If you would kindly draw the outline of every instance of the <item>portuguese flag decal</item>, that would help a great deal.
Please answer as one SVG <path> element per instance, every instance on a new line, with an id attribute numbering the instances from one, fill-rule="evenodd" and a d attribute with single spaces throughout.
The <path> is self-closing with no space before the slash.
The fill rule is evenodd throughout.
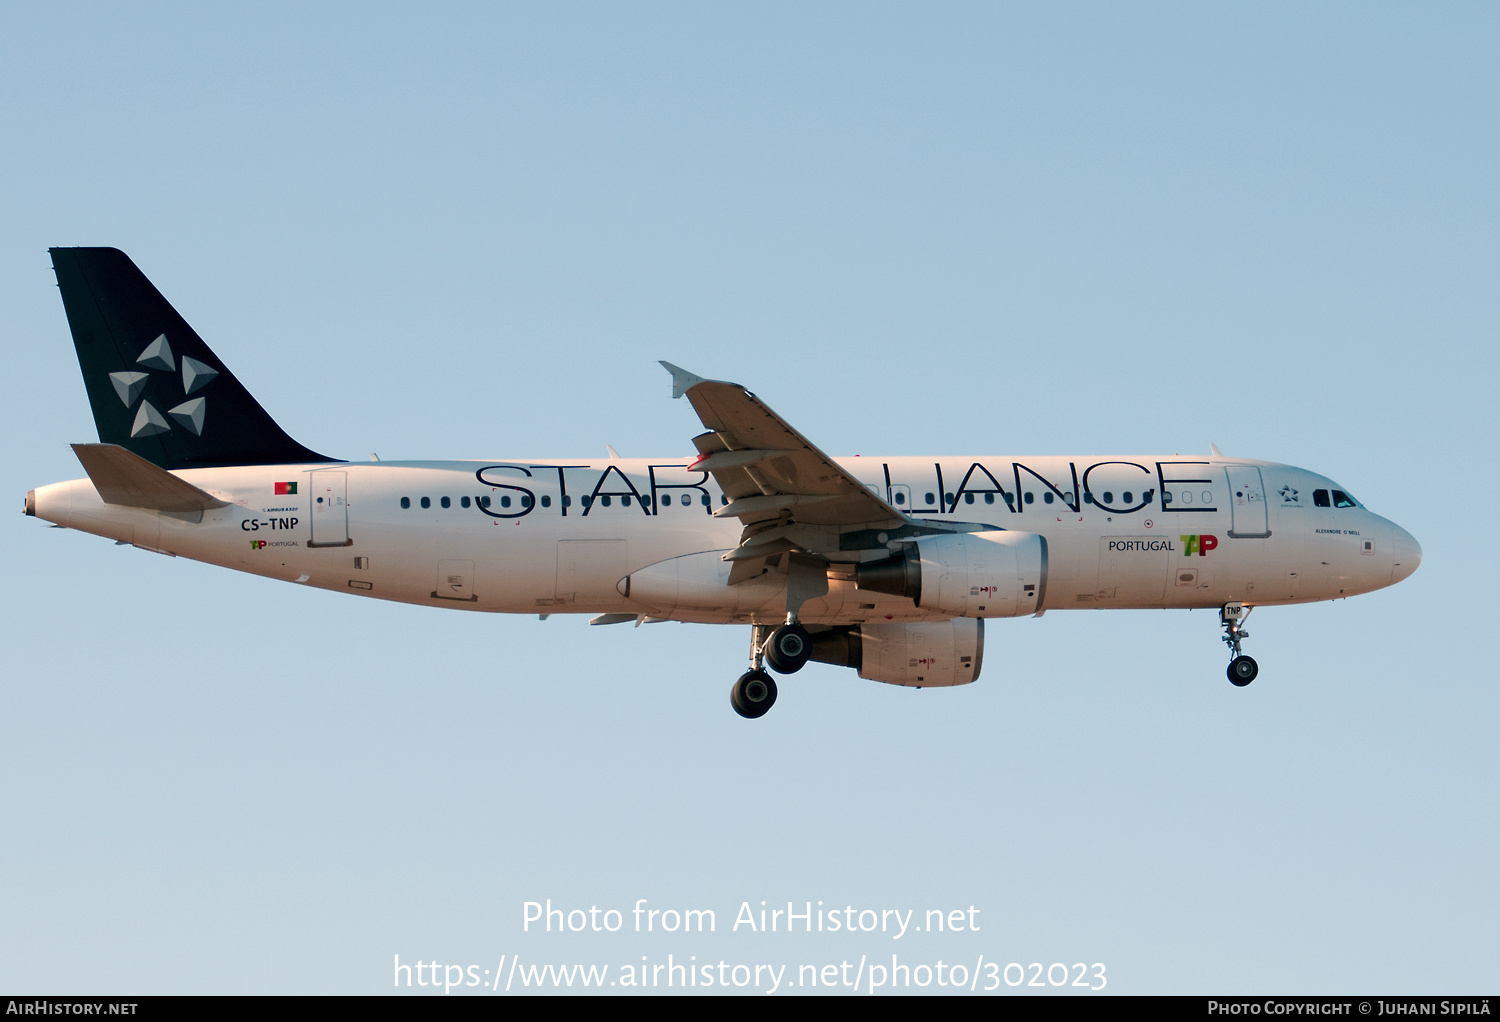
<path id="1" fill-rule="evenodd" d="M 292 481 L 290 482 L 276 482 L 274 485 L 274 491 L 275 495 L 297 495 L 297 482 Z"/>

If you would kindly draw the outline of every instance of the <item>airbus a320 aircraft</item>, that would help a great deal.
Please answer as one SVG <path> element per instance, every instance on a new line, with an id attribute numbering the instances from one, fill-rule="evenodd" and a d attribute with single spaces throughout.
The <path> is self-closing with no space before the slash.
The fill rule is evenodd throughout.
<path id="1" fill-rule="evenodd" d="M 778 697 L 767 668 L 789 675 L 812 660 L 855 669 L 861 678 L 913 687 L 961 685 L 981 676 L 986 619 L 1040 615 L 1052 609 L 1214 607 L 1231 653 L 1229 681 L 1248 686 L 1259 670 L 1241 648 L 1251 607 L 1338 599 L 1392 585 L 1419 567 L 1421 548 L 1405 530 L 1367 510 L 1334 480 L 1288 465 L 1211 456 L 830 458 L 743 386 L 700 378 L 666 362 L 676 397 L 686 396 L 702 422 L 694 457 L 538 459 L 351 463 L 317 454 L 288 437 L 124 253 L 106 247 L 50 250 L 101 442 L 72 445 L 88 477 L 41 487 L 26 494 L 25 514 L 123 543 L 327 590 L 409 603 L 490 612 L 593 615 L 591 624 L 674 620 L 751 626 L 750 669 L 731 686 L 731 706 L 745 718 L 763 716 Z"/>

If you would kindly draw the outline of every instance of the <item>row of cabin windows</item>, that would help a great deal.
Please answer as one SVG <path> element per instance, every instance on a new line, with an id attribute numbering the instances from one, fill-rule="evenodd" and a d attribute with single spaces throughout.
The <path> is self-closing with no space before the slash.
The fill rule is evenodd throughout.
<path id="1" fill-rule="evenodd" d="M 491 506 L 491 498 L 487 496 L 481 496 L 472 499 L 468 496 L 461 496 L 458 501 L 461 508 L 469 508 L 471 503 L 486 508 Z M 444 496 L 437 499 L 440 507 L 446 509 L 452 507 L 452 498 Z M 432 506 L 432 498 L 424 496 L 419 498 L 420 508 L 427 509 Z M 400 508 L 409 509 L 412 505 L 411 498 L 404 496 L 400 498 Z M 501 504 L 506 507 L 510 506 L 510 497 L 501 497 Z M 526 503 L 522 506 L 529 506 L 529 498 L 522 498 Z"/>
<path id="2" fill-rule="evenodd" d="M 1312 495 L 1316 507 L 1352 508 L 1358 506 L 1354 499 L 1341 490 L 1316 489 Z M 469 508 L 474 503 L 483 508 L 492 507 L 490 495 L 476 497 L 462 496 L 458 498 L 460 508 Z M 1185 490 L 1175 497 L 1170 491 L 1163 494 L 1163 502 L 1168 503 L 1178 500 L 1188 505 L 1194 501 L 1193 493 Z M 974 504 L 977 496 L 982 496 L 985 504 L 994 504 L 996 493 L 992 491 L 977 495 L 973 492 L 964 492 L 963 497 L 966 504 Z M 1121 503 L 1128 505 L 1134 503 L 1134 491 L 1125 491 L 1120 494 Z M 1114 504 L 1114 491 L 1104 491 L 1101 495 L 1102 504 Z M 511 508 L 514 499 L 508 495 L 498 497 L 501 508 Z M 530 508 L 533 500 L 528 494 L 517 498 L 521 508 Z M 452 497 L 443 496 L 437 500 L 443 510 L 452 507 Z M 612 495 L 601 495 L 597 499 L 604 508 L 612 506 Z M 1044 504 L 1054 504 L 1055 494 L 1049 490 L 1041 495 Z M 693 497 L 681 493 L 676 500 L 683 506 L 690 506 Z M 924 494 L 925 503 L 930 506 L 936 504 L 936 493 L 929 491 Z M 419 497 L 420 508 L 427 509 L 432 507 L 432 497 Z M 544 495 L 539 498 L 540 507 L 552 507 L 552 496 Z M 713 502 L 708 494 L 699 494 L 699 503 L 708 508 Z M 1153 499 L 1155 490 L 1147 490 L 1140 494 L 1141 500 L 1148 503 Z M 1029 491 L 1021 495 L 1025 504 L 1035 503 L 1035 494 Z M 672 494 L 663 494 L 660 499 L 662 506 L 673 505 Z M 1204 504 L 1212 503 L 1212 491 L 1203 491 L 1200 498 Z M 404 496 L 400 498 L 400 508 L 409 509 L 412 505 L 411 498 Z M 899 491 L 894 494 L 894 501 L 898 506 L 905 503 L 905 494 Z M 621 506 L 630 507 L 633 503 L 630 495 L 619 496 Z M 642 507 L 650 507 L 652 499 L 648 494 L 639 497 Z M 594 497 L 584 496 L 580 498 L 583 507 L 591 507 Z M 956 504 L 955 494 L 946 493 L 945 498 L 948 507 Z M 1096 503 L 1094 495 L 1085 490 L 1084 503 Z M 1007 492 L 1002 494 L 1007 504 L 1014 504 L 1014 495 Z M 561 506 L 572 507 L 572 498 L 564 495 Z M 1073 493 L 1062 494 L 1064 503 L 1072 503 Z M 720 495 L 721 504 L 729 504 L 728 496 Z"/>
<path id="3" fill-rule="evenodd" d="M 982 496 L 984 504 L 995 504 L 996 491 L 980 493 L 964 492 L 963 499 L 966 504 L 975 504 L 977 496 Z M 1115 501 L 1115 494 L 1111 491 L 1103 491 L 1098 501 L 1111 506 Z M 1042 493 L 1042 503 L 1051 505 L 1058 498 L 1051 490 Z M 1132 504 L 1135 496 L 1133 491 L 1124 491 L 1120 496 L 1122 503 Z M 1035 493 L 1028 491 L 1021 494 L 1024 504 L 1033 504 L 1036 499 Z M 936 493 L 928 491 L 924 495 L 924 503 L 930 506 L 936 504 Z M 905 503 L 906 495 L 899 491 L 894 494 L 894 503 L 901 506 Z M 947 507 L 955 505 L 957 499 L 953 493 L 944 494 Z M 1149 502 L 1154 496 L 1154 490 L 1147 490 L 1140 494 L 1142 501 Z M 1075 497 L 1071 491 L 1061 495 L 1061 501 L 1070 505 Z M 1084 491 L 1084 503 L 1096 503 L 1096 498 L 1092 492 Z M 1006 504 L 1013 504 L 1015 497 L 1011 492 L 1001 492 Z"/>
<path id="4" fill-rule="evenodd" d="M 483 508 L 492 507 L 491 497 L 486 495 L 473 498 L 462 496 L 457 499 L 461 508 L 470 508 L 472 503 Z M 511 508 L 514 499 L 508 495 L 498 497 L 498 504 L 503 508 Z M 519 507 L 526 508 L 532 507 L 532 498 L 528 495 L 523 495 L 518 498 Z M 443 496 L 437 499 L 440 507 L 446 510 L 452 506 L 452 497 Z M 612 495 L 602 495 L 597 498 L 602 507 L 611 507 L 613 502 Z M 690 506 L 692 499 L 688 494 L 678 495 L 677 501 L 682 507 Z M 552 507 L 552 496 L 544 495 L 539 498 L 540 507 L 547 508 Z M 421 508 L 428 509 L 432 507 L 432 498 L 424 496 L 418 499 Z M 632 507 L 632 496 L 623 495 L 618 498 L 622 507 Z M 700 494 L 699 501 L 703 507 L 711 507 L 712 501 L 708 494 Z M 401 509 L 411 509 L 412 499 L 404 495 L 399 502 Z M 662 505 L 669 506 L 674 503 L 672 494 L 663 494 L 660 499 Z M 639 497 L 642 507 L 650 507 L 653 499 L 646 494 Z M 593 497 L 585 495 L 579 499 L 584 507 L 592 507 Z M 562 507 L 571 507 L 573 502 L 571 496 L 562 496 Z M 721 496 L 721 503 L 728 505 L 728 496 Z"/>
<path id="5" fill-rule="evenodd" d="M 1341 490 L 1316 489 L 1313 494 L 1314 505 L 1318 507 L 1351 508 L 1359 506 L 1354 499 Z M 1166 490 L 1162 496 L 1164 503 L 1180 502 L 1186 504 L 1194 503 L 1195 495 L 1192 491 L 1184 490 L 1176 495 Z M 1084 502 L 1111 505 L 1115 502 L 1113 491 L 1104 491 L 1097 502 L 1092 492 L 1084 491 Z M 1121 504 L 1132 505 L 1136 496 L 1133 491 L 1123 491 L 1120 495 Z M 1205 505 L 1213 503 L 1213 492 L 1205 489 L 1198 497 Z M 1148 503 L 1155 497 L 1154 488 L 1140 493 L 1141 502 Z M 924 494 L 924 502 L 930 506 L 936 504 L 936 493 L 929 491 Z M 977 494 L 966 491 L 963 495 L 965 504 L 975 504 Z M 1042 494 L 1043 504 L 1054 504 L 1054 492 L 1048 491 Z M 982 493 L 985 504 L 995 503 L 995 491 Z M 1024 503 L 1031 504 L 1035 502 L 1035 493 L 1027 491 L 1022 496 Z M 905 494 L 899 491 L 894 494 L 894 501 L 898 506 L 905 503 Z M 944 496 L 948 507 L 956 504 L 955 495 L 947 492 Z M 1013 504 L 1015 495 L 1004 491 L 1002 495 L 1007 504 Z M 1062 495 L 1062 500 L 1070 505 L 1074 495 L 1069 492 Z"/>

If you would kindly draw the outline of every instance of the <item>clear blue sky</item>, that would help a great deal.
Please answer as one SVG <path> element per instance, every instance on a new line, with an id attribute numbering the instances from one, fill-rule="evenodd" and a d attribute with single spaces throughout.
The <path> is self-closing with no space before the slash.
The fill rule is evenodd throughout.
<path id="1" fill-rule="evenodd" d="M 1328 474 L 1422 541 L 1422 570 L 1399 587 L 1341 603 L 1258 611 L 1249 645 L 1263 671 L 1249 690 L 1229 687 L 1211 614 L 1082 611 L 991 624 L 981 682 L 964 690 L 905 692 L 816 664 L 786 682 L 774 713 L 750 725 L 727 706 L 748 643 L 743 629 L 485 617 L 338 597 L 134 550 L 11 514 L 5 521 L 0 743 L 0 989 L 48 992 L 386 992 L 393 963 L 600 962 L 842 962 L 1104 962 L 1113 992 L 1492 992 L 1497 982 L 1497 697 L 1488 597 L 1497 557 L 1484 525 L 1495 508 L 1499 14 L 1492 5 L 440 5 L 8 5 L 0 20 L 0 296 L 9 381 L 4 493 L 82 475 L 66 444 L 96 438 L 45 249 L 107 244 L 127 251 L 293 436 L 317 450 L 352 458 L 681 454 L 699 426 L 654 360 L 745 383 L 832 454 L 1207 452 L 1287 462 Z M 902 910 L 977 906 L 980 932 L 888 936 L 730 932 L 741 901 Z M 523 934 L 523 901 L 715 909 L 720 928 L 706 936 Z"/>

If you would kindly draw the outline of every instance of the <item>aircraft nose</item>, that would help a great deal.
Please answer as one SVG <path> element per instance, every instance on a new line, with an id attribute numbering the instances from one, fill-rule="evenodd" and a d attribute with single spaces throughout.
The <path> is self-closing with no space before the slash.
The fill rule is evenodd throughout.
<path id="1" fill-rule="evenodd" d="M 1413 574 L 1421 562 L 1422 554 L 1420 546 L 1413 536 L 1399 526 L 1392 524 L 1392 536 L 1393 560 L 1392 583 L 1401 581 Z"/>

